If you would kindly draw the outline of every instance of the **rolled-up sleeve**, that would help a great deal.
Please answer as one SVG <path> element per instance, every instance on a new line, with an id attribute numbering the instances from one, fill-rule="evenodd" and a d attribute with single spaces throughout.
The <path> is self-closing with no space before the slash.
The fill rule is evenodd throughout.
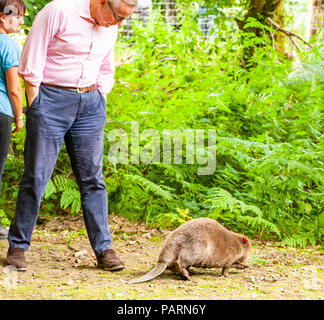
<path id="1" fill-rule="evenodd" d="M 113 87 L 115 82 L 114 78 L 115 70 L 114 51 L 112 48 L 110 51 L 104 59 L 102 64 L 97 78 L 97 82 L 98 90 L 103 94 L 109 94 Z"/>
<path id="2" fill-rule="evenodd" d="M 103 60 L 100 69 L 97 79 L 97 83 L 98 89 L 102 94 L 109 94 L 113 87 L 115 82 L 114 78 L 115 72 L 115 58 L 114 51 L 115 45 L 117 38 L 117 29 L 116 27 L 112 38 L 110 48 L 107 54 Z"/>
<path id="3" fill-rule="evenodd" d="M 49 3 L 43 10 L 38 13 L 35 19 L 28 35 L 22 51 L 19 66 L 19 75 L 33 85 L 39 87 L 43 79 L 43 74 L 47 56 L 47 50 L 49 44 L 59 30 L 62 20 L 62 10 Z"/>

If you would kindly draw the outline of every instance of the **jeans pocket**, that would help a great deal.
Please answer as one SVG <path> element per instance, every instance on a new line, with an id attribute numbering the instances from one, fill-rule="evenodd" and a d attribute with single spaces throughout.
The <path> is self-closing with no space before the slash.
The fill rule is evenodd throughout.
<path id="1" fill-rule="evenodd" d="M 107 102 L 105 98 L 104 98 L 102 94 L 99 95 L 101 95 L 103 110 L 103 112 L 106 120 L 107 114 Z"/>
<path id="2" fill-rule="evenodd" d="M 97 88 L 97 92 L 102 102 L 105 103 L 105 99 L 99 90 Z"/>
<path id="3" fill-rule="evenodd" d="M 39 91 L 37 95 L 34 99 L 32 103 L 30 104 L 32 105 L 29 105 L 27 95 L 26 96 L 27 107 L 26 108 L 26 116 L 30 111 L 31 109 L 35 107 L 35 103 L 36 105 L 39 101 L 40 93 L 40 88 Z"/>

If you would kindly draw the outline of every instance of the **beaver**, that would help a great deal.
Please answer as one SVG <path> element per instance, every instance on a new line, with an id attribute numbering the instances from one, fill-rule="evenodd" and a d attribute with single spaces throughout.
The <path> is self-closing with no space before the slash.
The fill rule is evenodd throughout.
<path id="1" fill-rule="evenodd" d="M 225 277 L 229 268 L 245 269 L 247 266 L 243 264 L 251 257 L 252 251 L 252 246 L 250 240 L 245 236 L 228 230 L 215 220 L 210 218 L 197 218 L 184 223 L 168 235 L 160 253 L 156 266 L 150 271 L 139 278 L 132 280 L 131 283 L 138 283 L 151 280 L 160 275 L 167 268 L 182 275 L 185 279 L 190 280 L 190 267 L 207 268 L 222 268 L 221 275 Z"/>

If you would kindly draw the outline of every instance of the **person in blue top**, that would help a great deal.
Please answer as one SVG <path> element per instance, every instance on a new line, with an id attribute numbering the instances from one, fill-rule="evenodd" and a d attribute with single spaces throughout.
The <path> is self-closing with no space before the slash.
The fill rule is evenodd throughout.
<path id="1" fill-rule="evenodd" d="M 20 25 L 24 22 L 23 17 L 25 10 L 25 6 L 23 0 L 0 0 L 0 193 L 1 189 L 2 175 L 7 157 L 11 139 L 12 127 L 12 123 L 14 123 L 14 128 L 13 133 L 20 131 L 24 125 L 22 117 L 22 108 L 23 98 L 21 84 L 18 74 L 18 69 L 20 54 L 20 50 L 18 45 L 14 40 L 10 38 L 8 34 L 19 31 Z M 0 239 L 6 239 L 8 235 L 8 229 L 1 225 L 0 220 Z"/>

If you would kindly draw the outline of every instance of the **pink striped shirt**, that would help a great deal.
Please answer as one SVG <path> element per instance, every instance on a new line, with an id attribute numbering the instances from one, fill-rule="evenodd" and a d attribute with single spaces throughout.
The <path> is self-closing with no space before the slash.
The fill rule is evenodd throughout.
<path id="1" fill-rule="evenodd" d="M 90 0 L 54 0 L 45 6 L 37 15 L 25 43 L 21 56 L 19 67 L 19 72 L 22 78 L 39 88 L 41 82 L 63 86 L 74 87 L 86 87 L 96 83 L 100 92 L 107 94 L 110 92 L 114 84 L 115 63 L 114 60 L 114 49 L 117 37 L 117 26 L 105 27 L 95 26 L 90 15 Z"/>

